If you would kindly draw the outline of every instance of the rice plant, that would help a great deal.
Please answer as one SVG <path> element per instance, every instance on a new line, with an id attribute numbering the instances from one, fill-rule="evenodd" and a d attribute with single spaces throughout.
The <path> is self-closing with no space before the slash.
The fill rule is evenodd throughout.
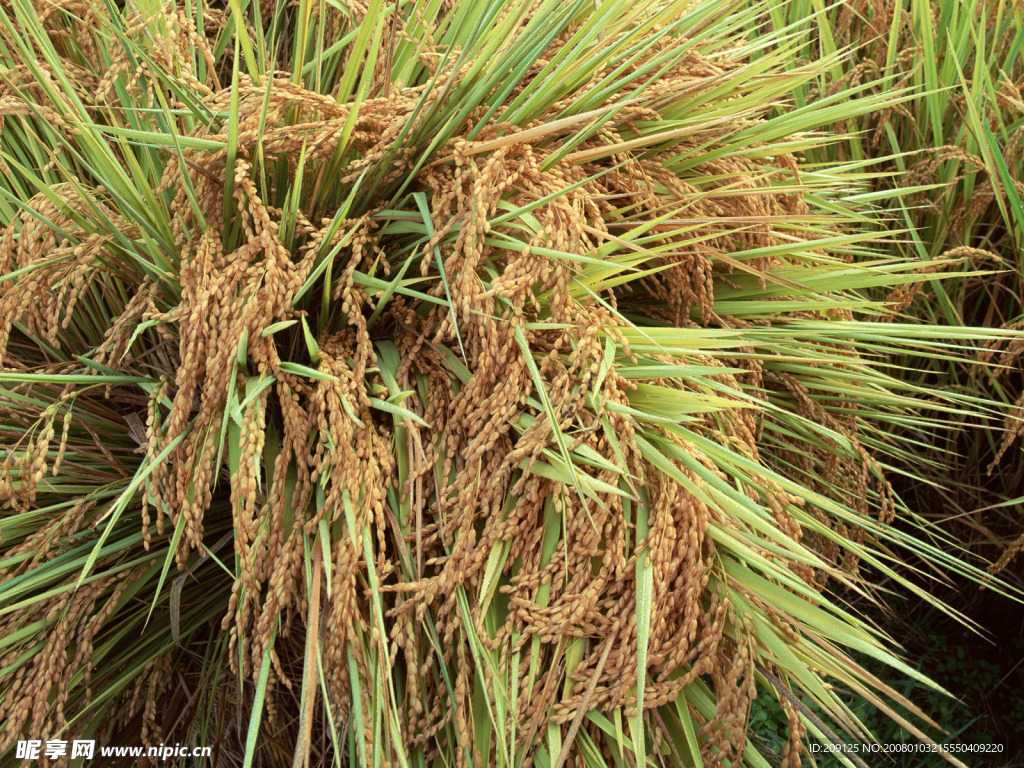
<path id="1" fill-rule="evenodd" d="M 864 160 L 878 173 L 872 187 L 890 222 L 879 226 L 905 229 L 905 235 L 890 239 L 885 251 L 897 258 L 918 260 L 921 272 L 949 271 L 948 259 L 957 259 L 956 279 L 934 280 L 897 293 L 890 307 L 905 322 L 996 327 L 1019 331 L 1024 327 L 1024 127 L 1024 8 L 1003 0 L 928 3 L 915 0 L 853 0 L 822 8 L 811 2 L 759 4 L 763 10 L 750 27 L 804 32 L 816 40 L 807 58 L 843 54 L 836 64 L 793 94 L 794 104 L 812 103 L 822 94 L 849 91 L 852 84 L 866 84 L 863 94 L 878 94 L 890 89 L 911 89 L 912 98 L 879 112 L 836 123 L 837 141 L 809 152 L 807 161 Z M 990 546 L 1001 538 L 993 529 L 1020 533 L 1024 463 L 1020 459 L 1024 393 L 1018 373 L 1023 348 L 1019 338 L 992 344 L 981 360 L 993 364 L 984 372 L 966 364 L 932 363 L 917 380 L 931 388 L 973 393 L 1005 403 L 1012 410 L 999 431 L 976 421 L 956 433 L 925 437 L 937 471 L 928 473 L 929 484 L 944 489 L 935 498 L 923 497 L 922 506 L 937 506 L 936 518 L 958 519 L 959 535 Z M 1024 537 L 1006 542 L 1000 568 L 1024 548 Z M 982 514 L 1001 516 L 1000 524 L 984 523 Z M 977 275 L 979 266 L 990 274 Z"/>
<path id="2" fill-rule="evenodd" d="M 892 640 L 844 607 L 840 587 L 872 595 L 871 573 L 894 577 L 896 544 L 951 572 L 982 578 L 942 546 L 889 525 L 902 510 L 886 478 L 886 465 L 916 450 L 888 436 L 894 425 L 936 429 L 989 407 L 968 395 L 934 396 L 888 363 L 903 353 L 925 365 L 1011 333 L 885 322 L 886 302 L 869 296 L 931 280 L 913 261 L 876 257 L 863 165 L 801 163 L 834 123 L 898 105 L 907 95 L 854 84 L 805 105 L 777 106 L 840 62 L 835 54 L 791 67 L 806 40 L 789 29 L 752 38 L 744 32 L 767 6 L 732 3 L 512 0 L 227 3 L 10 2 L 0 7 L 1 115 L 0 452 L 0 753 L 19 739 L 72 734 L 111 743 L 215 745 L 213 765 L 768 765 L 744 733 L 757 685 L 775 695 L 790 721 L 783 765 L 798 766 L 808 741 L 870 740 L 840 692 L 853 691 L 924 739 L 928 717 L 852 659 L 850 648 L 913 676 Z"/>

